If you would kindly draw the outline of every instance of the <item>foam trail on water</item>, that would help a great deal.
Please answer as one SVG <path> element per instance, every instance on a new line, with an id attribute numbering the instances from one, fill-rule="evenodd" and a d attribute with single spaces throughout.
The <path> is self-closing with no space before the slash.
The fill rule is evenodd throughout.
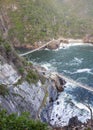
<path id="1" fill-rule="evenodd" d="M 84 69 L 78 69 L 76 73 L 80 73 L 85 72 L 90 73 L 91 69 L 86 68 Z"/>

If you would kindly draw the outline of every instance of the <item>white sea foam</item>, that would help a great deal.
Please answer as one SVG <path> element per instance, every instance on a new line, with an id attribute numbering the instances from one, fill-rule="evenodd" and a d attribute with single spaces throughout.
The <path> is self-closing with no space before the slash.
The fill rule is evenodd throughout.
<path id="1" fill-rule="evenodd" d="M 74 101 L 75 107 L 76 105 L 79 109 L 83 109 L 90 112 L 87 106 L 86 107 L 87 104 L 78 103 Z"/>
<path id="2" fill-rule="evenodd" d="M 91 71 L 91 69 L 85 68 L 83 69 L 79 69 L 75 72 L 77 73 L 81 73 L 85 72 L 90 73 Z"/>
<path id="3" fill-rule="evenodd" d="M 47 63 L 40 65 L 46 69 L 46 70 L 50 70 L 52 68 L 51 64 Z"/>
<path id="4" fill-rule="evenodd" d="M 78 63 L 82 63 L 83 59 L 84 58 L 80 58 L 74 57 L 74 60 Z"/>
<path id="5" fill-rule="evenodd" d="M 67 49 L 72 46 L 74 46 L 85 45 L 85 44 L 81 42 L 82 43 L 71 43 L 67 44 L 65 43 L 61 43 L 59 49 Z M 87 43 L 86 45 L 88 45 Z"/>
<path id="6" fill-rule="evenodd" d="M 51 122 L 49 122 L 53 125 L 62 126 L 66 126 L 68 123 L 70 118 L 76 116 L 78 116 L 78 119 L 83 122 L 87 122 L 85 121 L 90 118 L 90 114 L 87 108 L 83 104 L 74 102 L 74 100 L 73 100 L 71 95 L 69 95 L 65 92 L 64 92 L 58 97 L 60 98 L 56 101 L 55 102 L 53 106 L 53 109 L 51 115 Z"/>
<path id="7" fill-rule="evenodd" d="M 61 43 L 58 49 L 55 50 L 58 51 L 60 49 L 69 49 L 69 47 L 74 46 L 82 46 L 80 45 L 87 46 L 93 46 L 93 44 L 89 43 L 77 42 L 69 42 L 71 43 L 66 44 L 68 43 Z"/>
<path id="8" fill-rule="evenodd" d="M 64 70 L 62 71 L 68 74 L 73 74 L 75 72 L 67 71 L 69 70 Z"/>
<path id="9" fill-rule="evenodd" d="M 49 50 L 51 49 L 45 48 L 45 50 Z"/>
<path id="10" fill-rule="evenodd" d="M 75 58 L 68 63 L 66 63 L 67 65 L 72 66 L 77 66 L 75 65 L 79 66 L 83 61 L 83 58 L 81 58 L 73 57 Z"/>
<path id="11" fill-rule="evenodd" d="M 44 67 L 47 71 L 56 71 L 56 68 L 51 65 L 50 63 L 45 63 L 40 66 Z"/>
<path id="12" fill-rule="evenodd" d="M 73 42 L 71 43 L 66 44 L 68 43 L 61 43 L 59 47 L 60 48 L 58 48 L 52 51 L 59 51 L 61 49 L 68 49 L 73 46 L 82 46 L 80 45 L 85 46 L 93 46 L 93 44 L 89 43 L 87 43 L 79 42 L 81 43 L 77 42 L 78 43 Z M 44 50 L 48 50 L 50 49 L 46 49 Z"/>
<path id="13" fill-rule="evenodd" d="M 67 70 L 63 70 L 63 72 L 70 74 L 83 73 L 88 73 L 92 75 L 93 75 L 93 72 L 92 74 L 91 69 L 85 68 L 83 69 L 79 69 L 73 72 Z"/>

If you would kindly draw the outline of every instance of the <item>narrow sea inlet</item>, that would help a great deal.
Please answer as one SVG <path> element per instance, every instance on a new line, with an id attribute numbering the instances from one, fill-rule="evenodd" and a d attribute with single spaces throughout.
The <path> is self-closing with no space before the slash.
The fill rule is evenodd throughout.
<path id="1" fill-rule="evenodd" d="M 69 77 L 76 81 L 87 85 L 91 87 L 93 87 L 93 46 L 89 45 L 72 45 L 74 46 L 70 46 L 56 50 L 44 50 L 35 52 L 29 55 L 29 60 L 40 65 L 45 67 L 51 71 L 55 71 L 59 73 Z M 79 120 L 80 120 L 83 122 L 85 122 L 90 116 L 89 110 L 87 109 L 86 105 L 90 105 L 92 109 L 93 105 L 93 92 L 91 92 L 73 84 L 69 82 L 67 82 L 66 86 L 65 91 L 60 94 L 58 100 L 54 102 L 53 109 L 51 115 L 51 124 L 58 124 L 59 126 L 63 126 L 67 124 L 70 118 L 74 116 L 78 116 Z M 59 102 L 59 105 L 56 103 Z"/>

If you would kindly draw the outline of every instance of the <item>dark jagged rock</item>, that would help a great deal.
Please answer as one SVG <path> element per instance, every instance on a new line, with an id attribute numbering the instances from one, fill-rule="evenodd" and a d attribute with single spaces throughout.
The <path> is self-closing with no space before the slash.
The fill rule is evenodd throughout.
<path id="1" fill-rule="evenodd" d="M 51 78 L 54 85 L 55 88 L 56 86 L 57 91 L 60 92 L 64 91 L 64 86 L 66 83 L 66 81 L 62 79 L 62 78 L 55 74 L 52 74 L 50 78 Z"/>
<path id="2" fill-rule="evenodd" d="M 80 126 L 82 123 L 79 121 L 77 116 L 73 117 L 69 120 L 68 126 L 71 127 Z"/>

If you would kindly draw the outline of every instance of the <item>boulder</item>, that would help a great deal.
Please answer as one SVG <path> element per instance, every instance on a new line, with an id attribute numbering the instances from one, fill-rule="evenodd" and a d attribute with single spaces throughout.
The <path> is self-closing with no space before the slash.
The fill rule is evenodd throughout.
<path id="1" fill-rule="evenodd" d="M 53 50 L 51 49 L 55 49 L 59 48 L 60 45 L 60 41 L 58 40 L 53 40 L 55 41 L 51 41 L 51 43 L 47 45 L 47 48 Z"/>
<path id="2" fill-rule="evenodd" d="M 66 82 L 66 81 L 57 75 L 56 74 L 52 74 L 50 78 L 51 78 L 54 85 L 52 86 L 56 87 L 57 91 L 60 92 L 64 91 L 64 86 Z"/>
<path id="3" fill-rule="evenodd" d="M 68 39 L 62 38 L 58 39 L 60 40 L 60 43 L 69 43 Z"/>
<path id="4" fill-rule="evenodd" d="M 80 126 L 82 123 L 79 121 L 77 116 L 73 117 L 69 120 L 68 126 L 75 127 L 76 126 Z"/>

